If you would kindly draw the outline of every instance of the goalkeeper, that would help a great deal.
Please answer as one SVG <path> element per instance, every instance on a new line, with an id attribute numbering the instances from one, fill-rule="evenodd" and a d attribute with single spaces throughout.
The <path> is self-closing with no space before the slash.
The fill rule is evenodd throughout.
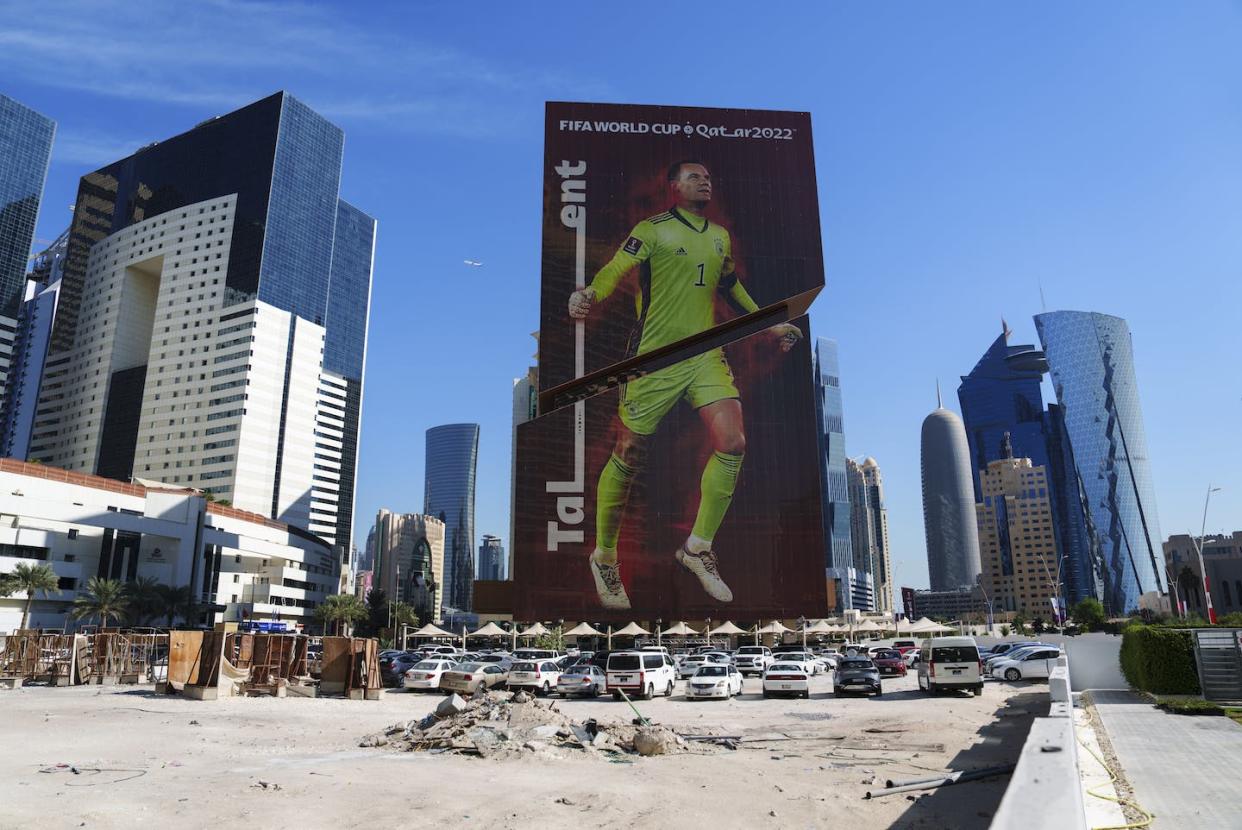
<path id="1" fill-rule="evenodd" d="M 709 434 L 713 450 L 702 473 L 700 502 L 691 534 L 674 554 L 677 561 L 697 577 L 704 590 L 718 602 L 729 603 L 734 595 L 721 576 L 711 545 L 731 502 L 745 451 L 742 408 L 731 370 L 720 347 L 630 381 L 622 388 L 617 441 L 599 477 L 596 494 L 596 546 L 588 561 L 603 608 L 628 609 L 631 605 L 620 574 L 617 546 L 621 520 L 633 480 L 644 464 L 647 445 L 663 417 L 683 398 L 697 410 Z M 710 173 L 702 163 L 688 160 L 670 165 L 667 178 L 676 206 L 639 223 L 609 263 L 602 268 L 588 286 L 574 292 L 569 299 L 569 316 L 582 320 L 613 293 L 624 274 L 638 266 L 640 290 L 636 297 L 638 355 L 705 331 L 715 325 L 715 296 L 722 293 L 743 314 L 759 309 L 735 274 L 728 231 L 703 216 L 712 194 Z M 795 325 L 782 324 L 772 327 L 783 351 L 789 351 L 803 335 Z"/>

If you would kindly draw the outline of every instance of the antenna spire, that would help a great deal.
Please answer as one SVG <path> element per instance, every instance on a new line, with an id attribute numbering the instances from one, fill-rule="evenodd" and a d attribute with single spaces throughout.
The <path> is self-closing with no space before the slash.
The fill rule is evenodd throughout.
<path id="1" fill-rule="evenodd" d="M 943 408 L 939 379 L 937 377 L 936 382 L 936 388 L 938 409 Z"/>

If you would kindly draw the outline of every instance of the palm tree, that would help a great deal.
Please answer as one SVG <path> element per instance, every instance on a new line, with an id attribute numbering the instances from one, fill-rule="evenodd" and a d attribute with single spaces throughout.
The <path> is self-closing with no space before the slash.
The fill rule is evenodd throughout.
<path id="1" fill-rule="evenodd" d="M 159 592 L 160 586 L 157 580 L 151 577 L 139 577 L 134 581 L 125 584 L 125 596 L 128 605 L 127 612 L 128 621 L 132 624 L 147 625 L 163 609 Z"/>
<path id="2" fill-rule="evenodd" d="M 31 608 L 37 592 L 42 591 L 45 595 L 49 592 L 60 593 L 58 577 L 49 565 L 33 565 L 20 562 L 10 574 L 5 575 L 3 586 L 0 590 L 0 594 L 5 595 L 23 591 L 27 594 L 20 629 L 27 628 Z"/>
<path id="3" fill-rule="evenodd" d="M 120 619 L 125 612 L 128 606 L 124 584 L 117 580 L 103 578 L 95 576 L 88 581 L 86 593 L 74 599 L 74 606 L 70 613 L 75 620 L 96 616 L 100 617 L 101 625 L 105 627 L 110 618 Z"/>
<path id="4" fill-rule="evenodd" d="M 367 606 L 354 595 L 344 594 L 330 595 L 314 610 L 314 617 L 323 624 L 333 623 L 334 632 L 339 634 L 342 624 L 351 626 L 355 623 L 367 617 L 369 612 Z"/>
<path id="5" fill-rule="evenodd" d="M 198 604 L 190 585 L 175 587 L 167 585 L 158 585 L 157 590 L 160 609 L 167 619 L 167 627 L 171 628 L 177 616 L 187 621 L 198 610 Z"/>

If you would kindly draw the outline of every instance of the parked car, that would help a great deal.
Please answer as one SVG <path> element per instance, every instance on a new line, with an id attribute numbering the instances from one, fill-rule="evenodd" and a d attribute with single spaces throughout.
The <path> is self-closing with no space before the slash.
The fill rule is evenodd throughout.
<path id="1" fill-rule="evenodd" d="M 1040 648 L 1023 651 L 1010 659 L 1002 659 L 992 665 L 991 676 L 1011 681 L 1035 678 L 1047 678 L 1057 663 L 1057 659 L 1061 653 L 1059 648 Z"/>
<path id="2" fill-rule="evenodd" d="M 735 653 L 736 666 L 743 676 L 750 674 L 762 675 L 773 662 L 773 654 L 769 648 L 762 646 L 742 646 Z"/>
<path id="3" fill-rule="evenodd" d="M 380 659 L 381 681 L 387 686 L 402 686 L 405 672 L 423 659 L 422 653 L 413 652 L 399 652 Z"/>
<path id="4" fill-rule="evenodd" d="M 829 673 L 836 670 L 839 657 L 836 653 L 821 653 L 815 657 L 816 661 L 820 664 L 822 673 Z"/>
<path id="5" fill-rule="evenodd" d="M 817 674 L 821 671 L 821 666 L 811 653 L 804 651 L 786 651 L 774 655 L 774 661 L 784 663 L 794 662 L 803 665 L 809 674 L 813 676 Z"/>
<path id="6" fill-rule="evenodd" d="M 544 695 L 549 694 L 558 681 L 562 670 L 554 660 L 543 660 L 541 661 L 523 661 L 515 662 L 510 669 L 507 680 L 509 690 L 527 690 Z"/>
<path id="7" fill-rule="evenodd" d="M 911 651 L 917 651 L 919 647 L 918 642 L 914 640 L 907 639 L 905 640 L 894 640 L 891 647 L 900 652 L 903 656 Z"/>
<path id="8" fill-rule="evenodd" d="M 606 690 L 606 673 L 592 662 L 578 664 L 561 673 L 558 678 L 556 690 L 562 697 L 579 696 L 596 697 Z"/>
<path id="9" fill-rule="evenodd" d="M 974 637 L 944 637 L 926 639 L 921 649 L 918 670 L 918 685 L 933 696 L 945 690 L 970 690 L 977 696 L 982 694 L 983 684 L 983 666 Z"/>
<path id="10" fill-rule="evenodd" d="M 802 663 L 781 661 L 772 663 L 767 666 L 762 676 L 762 693 L 765 698 L 778 694 L 810 698 L 810 674 Z"/>
<path id="11" fill-rule="evenodd" d="M 514 658 L 506 653 L 492 653 L 494 654 L 482 655 L 472 662 L 492 664 L 500 666 L 507 672 L 514 662 Z"/>
<path id="12" fill-rule="evenodd" d="M 465 694 L 472 694 L 481 689 L 490 689 L 504 684 L 507 679 L 507 670 L 497 663 L 472 662 L 455 666 L 443 673 L 440 685 L 443 690 Z"/>
<path id="13" fill-rule="evenodd" d="M 431 691 L 439 689 L 441 679 L 444 672 L 453 669 L 457 665 L 453 660 L 438 659 L 423 660 L 415 664 L 404 673 L 404 688 L 416 691 Z"/>
<path id="14" fill-rule="evenodd" d="M 577 663 L 579 658 L 575 655 L 571 655 L 567 654 L 554 662 L 558 665 L 558 669 L 562 671 Z"/>
<path id="15" fill-rule="evenodd" d="M 558 660 L 564 655 L 555 650 L 549 649 L 525 648 L 519 648 L 514 651 L 512 657 L 513 661 L 548 660 Z"/>
<path id="16" fill-rule="evenodd" d="M 728 699 L 743 691 L 743 678 L 734 666 L 717 663 L 710 663 L 705 665 L 701 665 L 687 681 L 685 687 L 685 695 L 687 699 L 708 699 L 715 698 Z"/>
<path id="17" fill-rule="evenodd" d="M 672 661 L 662 652 L 631 651 L 627 652 L 614 652 L 609 655 L 606 673 L 607 690 L 619 701 L 624 691 L 627 695 L 650 699 L 659 692 L 671 697 L 675 686 L 676 674 Z"/>
<path id="18" fill-rule="evenodd" d="M 881 675 L 906 676 L 907 672 L 907 665 L 901 653 L 895 649 L 881 649 L 873 653 L 872 659 Z"/>
<path id="19" fill-rule="evenodd" d="M 718 655 L 710 653 L 688 655 L 678 666 L 678 673 L 680 678 L 686 679 L 692 676 L 702 667 L 709 664 L 729 665 L 728 661 L 720 659 Z"/>
<path id="20" fill-rule="evenodd" d="M 1032 651 L 1059 648 L 1055 645 L 1043 643 L 1028 643 L 1021 643 L 1017 647 L 1007 651 L 1002 654 L 982 657 L 983 663 L 983 670 L 985 674 L 991 674 L 992 668 L 1001 661 L 1016 659 Z"/>
<path id="21" fill-rule="evenodd" d="M 841 697 L 847 692 L 859 692 L 880 696 L 882 692 L 880 671 L 870 657 L 860 656 L 847 656 L 839 661 L 833 680 L 834 696 Z"/>

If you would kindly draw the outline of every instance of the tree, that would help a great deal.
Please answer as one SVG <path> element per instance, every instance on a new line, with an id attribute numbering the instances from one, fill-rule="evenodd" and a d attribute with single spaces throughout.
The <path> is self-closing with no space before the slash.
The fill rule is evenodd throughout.
<path id="1" fill-rule="evenodd" d="M 1017 612 L 1014 616 L 1012 623 L 1014 630 L 1020 635 L 1024 633 L 1027 623 L 1027 617 L 1021 612 Z"/>
<path id="2" fill-rule="evenodd" d="M 59 579 L 52 568 L 47 565 L 33 565 L 24 562 L 16 565 L 13 571 L 5 576 L 3 589 L 0 589 L 0 594 L 6 595 L 25 591 L 26 596 L 20 628 L 27 629 L 30 612 L 37 593 L 42 591 L 45 595 L 50 592 L 59 593 Z"/>
<path id="3" fill-rule="evenodd" d="M 1104 609 L 1100 601 L 1091 596 L 1082 600 L 1071 609 L 1071 617 L 1084 631 L 1091 631 L 1101 627 L 1106 619 Z"/>
<path id="4" fill-rule="evenodd" d="M 168 585 L 162 584 L 157 587 L 157 593 L 159 613 L 166 618 L 168 628 L 172 627 L 176 618 L 180 617 L 188 622 L 190 618 L 200 609 L 191 585 L 175 587 Z"/>
<path id="5" fill-rule="evenodd" d="M 98 616 L 102 626 L 106 627 L 109 619 L 119 620 L 126 611 L 128 604 L 124 585 L 120 581 L 98 577 L 91 577 L 87 585 L 86 593 L 76 598 L 70 614 L 75 620 Z"/>
<path id="6" fill-rule="evenodd" d="M 1044 632 L 1046 627 L 1045 622 L 1041 616 L 1036 616 L 1032 622 L 1032 626 L 1034 633 L 1039 634 Z"/>
<path id="7" fill-rule="evenodd" d="M 330 595 L 314 611 L 315 618 L 327 629 L 328 624 L 332 624 L 334 634 L 341 635 L 341 625 L 352 626 L 359 621 L 364 619 L 369 615 L 368 607 L 354 595 L 344 594 Z"/>
<path id="8" fill-rule="evenodd" d="M 135 581 L 125 584 L 125 597 L 127 604 L 126 618 L 131 625 L 147 625 L 160 611 L 161 607 L 160 598 L 158 593 L 160 586 L 157 580 L 151 577 L 139 577 Z"/>
<path id="9" fill-rule="evenodd" d="M 1004 623 L 1001 627 L 1001 631 L 1002 637 L 1008 637 L 1010 634 L 1010 626 Z"/>
<path id="10" fill-rule="evenodd" d="M 356 636 L 367 637 L 374 637 L 379 636 L 380 632 L 388 626 L 388 600 L 385 590 L 378 588 L 373 588 L 367 593 L 365 605 L 368 615 L 357 625 Z"/>

